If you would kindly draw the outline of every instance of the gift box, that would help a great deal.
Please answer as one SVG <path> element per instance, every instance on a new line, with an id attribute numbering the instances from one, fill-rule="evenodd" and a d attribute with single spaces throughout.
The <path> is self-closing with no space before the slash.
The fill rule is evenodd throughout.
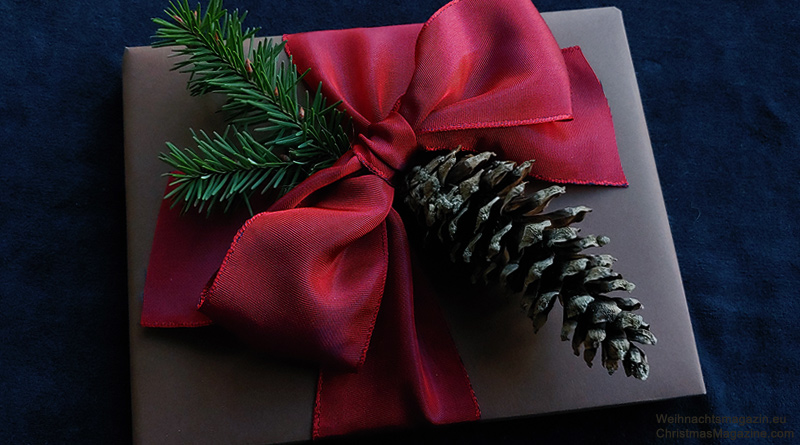
<path id="1" fill-rule="evenodd" d="M 478 402 L 481 419 L 488 420 L 596 408 L 701 394 L 705 391 L 681 279 L 620 11 L 612 8 L 542 13 L 561 47 L 579 46 L 602 84 L 612 113 L 621 162 L 629 183 L 627 189 L 572 185 L 558 201 L 559 206 L 586 205 L 595 210 L 580 226 L 584 232 L 607 235 L 613 242 L 602 250 L 618 258 L 615 268 L 637 285 L 635 296 L 645 304 L 640 313 L 651 323 L 659 341 L 656 346 L 645 346 L 651 368 L 649 380 L 641 382 L 586 367 L 559 338 L 560 324 L 553 319 L 536 334 L 516 302 L 502 296 L 491 304 L 467 305 L 440 297 L 439 301 Z M 123 64 L 132 398 L 135 443 L 274 443 L 311 439 L 318 369 L 314 366 L 268 356 L 244 344 L 224 330 L 214 326 L 195 329 L 153 329 L 140 326 L 145 275 L 166 180 L 160 176 L 167 169 L 157 158 L 167 140 L 179 146 L 191 146 L 190 128 L 212 131 L 225 128 L 218 110 L 224 98 L 212 96 L 192 97 L 186 91 L 187 77 L 170 70 L 174 60 L 168 58 L 170 49 L 126 48 Z"/>

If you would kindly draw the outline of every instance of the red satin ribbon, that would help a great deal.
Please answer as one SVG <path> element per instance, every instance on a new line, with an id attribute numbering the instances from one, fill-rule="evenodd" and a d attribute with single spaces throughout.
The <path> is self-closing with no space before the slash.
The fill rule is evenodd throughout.
<path id="1" fill-rule="evenodd" d="M 321 365 L 314 419 L 314 438 L 359 430 L 421 422 L 446 423 L 478 419 L 480 412 L 463 366 L 430 291 L 412 258 L 403 223 L 393 207 L 393 180 L 421 149 L 451 148 L 460 145 L 469 150 L 490 149 L 515 162 L 536 158 L 533 175 L 550 181 L 615 185 L 626 185 L 618 157 L 610 113 L 600 85 L 577 47 L 561 51 L 538 12 L 528 0 L 456 0 L 443 7 L 426 24 L 307 33 L 285 37 L 299 70 L 311 67 L 310 84 L 322 81 L 327 97 L 340 101 L 353 118 L 358 135 L 351 150 L 333 166 L 310 177 L 267 210 L 246 221 L 229 243 L 242 219 L 219 221 L 180 217 L 165 204 L 160 211 L 147 277 L 142 322 L 144 326 L 196 326 L 220 323 L 257 347 Z"/>

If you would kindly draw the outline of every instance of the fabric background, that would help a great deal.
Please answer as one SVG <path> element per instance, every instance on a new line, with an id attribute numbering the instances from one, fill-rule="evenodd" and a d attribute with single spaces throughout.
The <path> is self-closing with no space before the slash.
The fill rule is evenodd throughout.
<path id="1" fill-rule="evenodd" d="M 541 0 L 535 3 L 541 12 L 613 5 L 622 9 L 685 286 L 707 388 L 707 396 L 578 413 L 363 436 L 363 442 L 497 443 L 606 442 L 658 443 L 656 414 L 786 417 L 785 425 L 726 425 L 726 430 L 800 430 L 796 383 L 798 284 L 800 273 L 797 203 L 800 199 L 800 110 L 800 41 L 800 13 L 787 2 L 697 1 L 648 2 L 620 0 L 614 2 Z M 127 443 L 131 438 L 127 331 L 126 260 L 121 84 L 122 48 L 148 44 L 156 28 L 148 19 L 162 14 L 166 1 L 78 1 L 67 3 L 3 0 L 0 9 L 5 28 L 0 53 L 0 319 L 0 443 Z M 227 8 L 249 9 L 248 23 L 272 35 L 313 30 L 423 22 L 446 1 L 297 0 L 293 2 L 228 0 Z"/>

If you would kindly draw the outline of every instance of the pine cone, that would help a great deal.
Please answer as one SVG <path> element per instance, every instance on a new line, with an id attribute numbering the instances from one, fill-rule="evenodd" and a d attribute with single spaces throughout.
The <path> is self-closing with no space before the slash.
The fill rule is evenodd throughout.
<path id="1" fill-rule="evenodd" d="M 646 380 L 649 368 L 644 352 L 631 342 L 655 345 L 656 339 L 641 316 L 632 312 L 643 306 L 635 298 L 613 298 L 604 294 L 618 290 L 632 291 L 635 286 L 610 268 L 615 258 L 608 255 L 591 255 L 583 252 L 585 248 L 602 246 L 609 242 L 607 237 L 590 235 L 581 238 L 571 224 L 580 222 L 591 209 L 582 206 L 565 208 L 548 213 L 543 213 L 549 202 L 566 191 L 564 187 L 555 185 L 536 190 L 526 180 L 532 161 L 521 163 L 494 160 L 494 153 L 470 154 L 457 149 L 437 157 L 424 166 L 417 166 L 407 175 L 405 203 L 427 228 L 426 238 L 435 240 L 449 251 L 451 260 L 470 269 L 473 282 L 498 282 L 508 291 L 522 294 L 522 305 L 533 322 L 535 333 L 543 326 L 557 299 L 563 307 L 562 340 L 567 341 L 571 335 L 574 354 L 579 356 L 582 344 L 585 363 L 591 367 L 598 348 L 602 345 L 602 363 L 611 375 L 617 369 L 621 360 L 627 375 Z"/>

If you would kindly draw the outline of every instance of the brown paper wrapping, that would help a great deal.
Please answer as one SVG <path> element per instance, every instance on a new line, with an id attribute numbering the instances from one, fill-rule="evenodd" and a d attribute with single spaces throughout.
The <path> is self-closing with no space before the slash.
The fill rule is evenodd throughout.
<path id="1" fill-rule="evenodd" d="M 599 365 L 590 370 L 560 339 L 560 309 L 556 308 L 548 323 L 537 335 L 515 301 L 480 310 L 446 301 L 441 302 L 479 402 L 483 419 L 496 419 L 634 403 L 705 393 L 684 292 L 620 11 L 613 7 L 542 14 L 562 47 L 579 45 L 604 87 L 613 116 L 622 164 L 630 184 L 627 189 L 568 185 L 568 193 L 557 200 L 557 206 L 586 205 L 595 209 L 580 226 L 585 233 L 606 234 L 613 241 L 601 250 L 618 258 L 615 269 L 637 285 L 634 295 L 646 306 L 640 312 L 651 324 L 659 345 L 644 347 L 651 366 L 650 378 L 644 382 L 625 377 L 623 371 L 609 377 Z M 135 443 L 272 443 L 310 439 L 317 370 L 312 367 L 272 359 L 248 348 L 219 328 L 152 329 L 139 326 L 144 279 L 158 211 L 166 179 L 160 176 L 167 168 L 157 158 L 166 141 L 190 147 L 189 128 L 211 130 L 224 128 L 218 113 L 221 97 L 191 98 L 186 89 L 186 77 L 170 70 L 169 49 L 127 48 L 123 59 L 124 117 L 127 203 L 132 406 Z"/>

